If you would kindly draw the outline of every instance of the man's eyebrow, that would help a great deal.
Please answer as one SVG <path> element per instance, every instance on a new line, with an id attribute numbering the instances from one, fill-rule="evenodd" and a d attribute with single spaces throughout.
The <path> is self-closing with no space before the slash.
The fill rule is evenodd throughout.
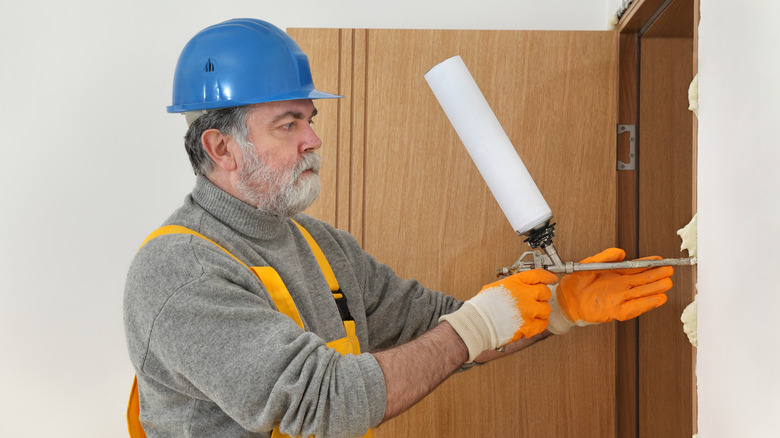
<path id="1" fill-rule="evenodd" d="M 277 116 L 272 119 L 272 123 L 278 122 L 288 117 L 291 117 L 298 120 L 304 120 L 315 117 L 318 113 L 318 109 L 314 108 L 310 116 L 308 116 L 303 113 L 299 111 L 288 111 Z"/>

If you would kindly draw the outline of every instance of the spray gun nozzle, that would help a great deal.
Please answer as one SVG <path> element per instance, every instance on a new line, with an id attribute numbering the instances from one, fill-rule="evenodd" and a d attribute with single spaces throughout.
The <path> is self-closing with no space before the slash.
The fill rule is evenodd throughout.
<path id="1" fill-rule="evenodd" d="M 554 228 L 556 224 L 547 220 L 544 224 L 526 233 L 528 236 L 525 240 L 533 250 L 534 248 L 541 247 L 549 258 L 553 266 L 560 267 L 564 267 L 564 264 L 557 252 L 553 244 L 552 240 L 554 236 Z"/>
<path id="2" fill-rule="evenodd" d="M 527 242 L 532 249 L 539 247 L 545 248 L 547 246 L 552 245 L 552 239 L 554 236 L 554 231 L 555 223 L 550 224 L 548 220 L 545 224 L 532 230 L 527 232 L 528 236 L 524 241 Z"/>

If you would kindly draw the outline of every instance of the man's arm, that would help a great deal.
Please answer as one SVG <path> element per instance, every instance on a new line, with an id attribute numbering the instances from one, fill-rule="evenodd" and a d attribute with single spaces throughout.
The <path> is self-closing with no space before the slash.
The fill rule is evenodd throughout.
<path id="1" fill-rule="evenodd" d="M 428 394 L 462 365 L 468 358 L 469 353 L 466 345 L 449 323 L 443 322 L 416 339 L 395 348 L 373 354 L 381 368 L 385 378 L 387 400 L 384 418 L 384 422 L 403 412 Z"/>
<path id="2" fill-rule="evenodd" d="M 414 340 L 395 348 L 373 354 L 384 374 L 387 394 L 387 401 L 383 423 L 403 412 L 431 392 L 462 365 L 468 359 L 468 350 L 465 343 L 446 320 Z M 524 338 L 506 345 L 505 351 L 487 350 L 474 359 L 476 363 L 483 363 L 504 357 L 528 347 L 552 335 L 549 331 L 545 331 L 530 338 Z"/>
<path id="3" fill-rule="evenodd" d="M 532 337 L 545 330 L 550 307 L 546 302 L 550 296 L 550 291 L 546 285 L 558 281 L 555 275 L 542 270 L 534 270 L 515 275 L 483 287 L 481 291 L 455 312 L 442 316 L 439 324 L 419 337 L 392 349 L 373 354 L 384 375 L 387 399 L 383 421 L 392 418 L 410 407 L 434 389 L 463 364 L 472 361 L 482 353 L 519 340 L 524 337 Z M 512 351 L 522 348 L 522 343 L 511 347 Z"/>

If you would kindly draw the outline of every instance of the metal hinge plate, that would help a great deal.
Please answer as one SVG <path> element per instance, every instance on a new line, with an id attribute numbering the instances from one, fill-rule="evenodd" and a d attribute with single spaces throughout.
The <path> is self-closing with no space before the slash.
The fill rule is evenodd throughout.
<path id="1" fill-rule="evenodd" d="M 635 125 L 617 125 L 617 132 L 618 136 L 624 133 L 629 133 L 629 162 L 624 162 L 617 159 L 617 170 L 635 170 L 636 166 L 636 144 Z"/>

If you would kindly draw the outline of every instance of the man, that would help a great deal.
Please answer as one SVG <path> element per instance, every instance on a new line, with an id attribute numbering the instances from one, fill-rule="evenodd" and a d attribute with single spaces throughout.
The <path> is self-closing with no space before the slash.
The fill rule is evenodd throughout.
<path id="1" fill-rule="evenodd" d="M 314 100 L 340 97 L 314 89 L 307 59 L 292 39 L 274 25 L 254 19 L 229 20 L 201 31 L 184 48 L 176 68 L 172 112 L 185 113 L 190 126 L 184 142 L 197 177 L 195 187 L 182 206 L 142 245 L 129 271 L 125 295 L 125 323 L 130 356 L 137 373 L 142 425 L 147 436 L 360 436 L 414 404 L 455 371 L 517 351 L 551 334 L 561 334 L 578 325 L 632 318 L 665 302 L 664 292 L 671 287 L 671 268 L 575 274 L 559 279 L 545 270 L 529 271 L 489 284 L 466 303 L 399 277 L 362 250 L 349 234 L 300 213 L 316 199 L 319 189 L 317 150 L 323 145 L 310 125 L 317 113 Z M 618 261 L 625 253 L 612 248 L 586 261 Z"/>

